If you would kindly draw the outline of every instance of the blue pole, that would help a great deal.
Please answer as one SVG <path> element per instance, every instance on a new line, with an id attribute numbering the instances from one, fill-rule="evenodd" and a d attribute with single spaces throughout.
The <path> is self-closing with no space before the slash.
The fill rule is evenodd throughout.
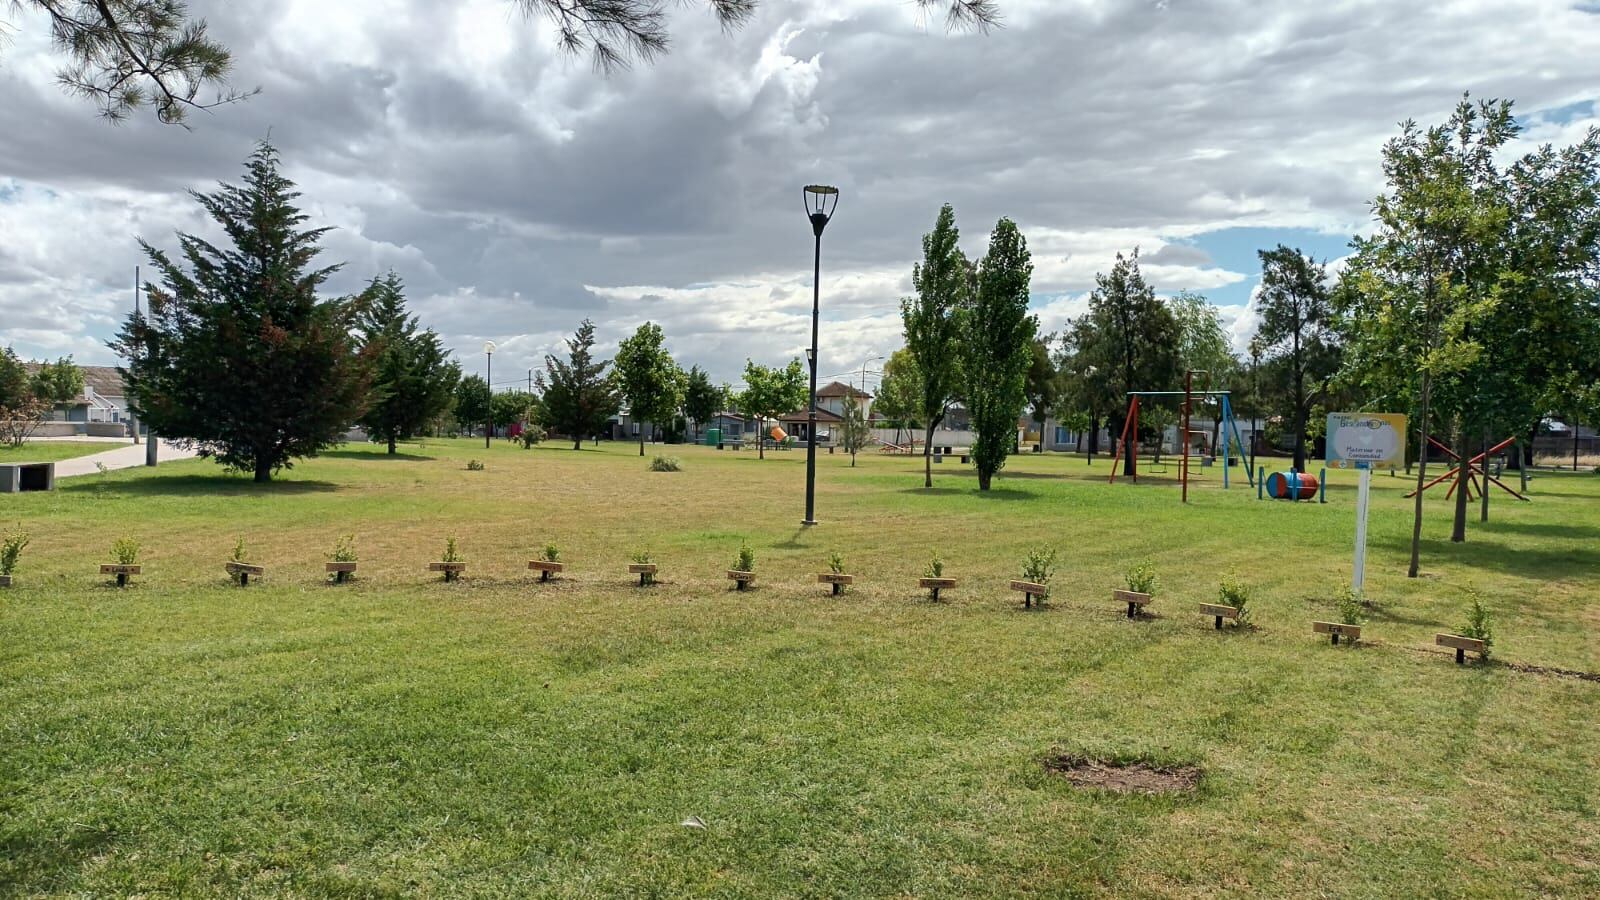
<path id="1" fill-rule="evenodd" d="M 1222 433 L 1223 449 L 1223 478 L 1225 491 L 1230 487 L 1229 467 L 1230 461 L 1230 437 L 1228 429 L 1231 424 L 1231 409 L 1227 395 L 1223 395 L 1221 399 L 1220 410 L 1223 423 Z"/>
<path id="2" fill-rule="evenodd" d="M 1298 470 L 1291 469 L 1289 481 L 1289 499 L 1294 502 L 1299 502 L 1298 491 L 1300 484 L 1300 474 Z"/>
<path id="3" fill-rule="evenodd" d="M 1320 471 L 1319 494 L 1319 503 L 1326 503 L 1327 470 L 1324 466 Z"/>
<path id="4" fill-rule="evenodd" d="M 1266 479 L 1264 471 L 1258 474 L 1262 477 L 1258 477 L 1256 481 L 1257 493 L 1257 499 L 1259 500 L 1263 498 L 1263 490 Z"/>

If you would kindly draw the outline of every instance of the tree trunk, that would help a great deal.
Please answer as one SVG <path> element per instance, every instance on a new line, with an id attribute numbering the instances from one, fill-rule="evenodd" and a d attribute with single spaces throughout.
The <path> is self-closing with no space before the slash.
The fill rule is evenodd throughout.
<path id="1" fill-rule="evenodd" d="M 1296 408 L 1295 419 L 1295 437 L 1293 459 L 1293 468 L 1295 472 L 1305 473 L 1306 458 L 1305 441 L 1307 410 L 1303 404 Z"/>
<path id="2" fill-rule="evenodd" d="M 758 459 L 764 459 L 764 437 L 761 429 L 764 425 L 764 418 L 758 422 L 758 426 L 755 435 L 758 447 Z"/>
<path id="3" fill-rule="evenodd" d="M 1458 429 L 1456 444 L 1456 451 L 1459 457 L 1455 497 L 1455 506 L 1451 539 L 1453 543 L 1465 542 L 1468 502 L 1469 475 L 1471 470 L 1469 462 L 1470 454 L 1470 443 L 1465 425 Z"/>
<path id="4" fill-rule="evenodd" d="M 993 473 L 985 471 L 980 468 L 978 473 L 979 487 L 980 491 L 990 491 Z"/>
<path id="5" fill-rule="evenodd" d="M 582 439 L 581 436 L 575 436 L 574 439 L 573 451 L 581 451 L 581 443 Z"/>
<path id="6" fill-rule="evenodd" d="M 255 459 L 254 470 L 254 482 L 259 483 L 267 483 L 271 481 L 273 467 L 271 458 L 268 455 L 258 452 Z"/>
<path id="7" fill-rule="evenodd" d="M 1411 554 L 1408 572 L 1408 578 L 1416 578 L 1419 574 L 1420 552 L 1420 535 L 1422 526 L 1423 504 L 1423 487 L 1425 483 L 1427 460 L 1425 449 L 1430 423 L 1431 377 L 1424 370 L 1420 392 L 1419 415 L 1419 447 L 1424 448 L 1418 458 L 1416 492 L 1414 498 L 1414 517 L 1411 542 Z"/>
<path id="8" fill-rule="evenodd" d="M 395 437 L 392 433 L 388 438 L 387 443 L 387 451 L 388 455 L 397 455 L 397 442 Z"/>
<path id="9" fill-rule="evenodd" d="M 937 426 L 933 426 L 925 430 L 924 454 L 925 464 L 925 488 L 931 488 L 933 485 L 931 477 L 931 443 Z"/>
<path id="10" fill-rule="evenodd" d="M 639 456 L 643 458 L 646 454 L 645 449 L 645 443 L 646 433 L 642 428 L 640 431 L 639 452 Z"/>

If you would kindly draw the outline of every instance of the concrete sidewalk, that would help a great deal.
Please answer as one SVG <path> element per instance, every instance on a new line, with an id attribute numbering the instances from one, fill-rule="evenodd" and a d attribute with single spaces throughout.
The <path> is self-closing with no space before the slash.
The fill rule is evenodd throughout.
<path id="1" fill-rule="evenodd" d="M 58 479 L 96 473 L 100 470 L 97 463 L 109 470 L 130 468 L 144 465 L 146 457 L 146 446 L 125 443 L 117 448 L 93 454 L 55 462 L 55 474 Z M 194 457 L 196 451 L 181 449 L 163 440 L 158 446 L 158 461 L 163 462 Z"/>

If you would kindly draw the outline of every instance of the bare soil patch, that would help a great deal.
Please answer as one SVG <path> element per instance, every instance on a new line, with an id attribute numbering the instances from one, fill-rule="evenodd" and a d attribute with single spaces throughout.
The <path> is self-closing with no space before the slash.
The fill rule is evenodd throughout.
<path id="1" fill-rule="evenodd" d="M 1203 773 L 1199 766 L 1183 765 L 1163 765 L 1137 760 L 1120 762 L 1094 759 L 1074 754 L 1054 754 L 1042 760 L 1046 770 L 1062 776 L 1075 787 L 1099 789 L 1119 793 L 1154 795 L 1191 792 L 1196 788 Z"/>

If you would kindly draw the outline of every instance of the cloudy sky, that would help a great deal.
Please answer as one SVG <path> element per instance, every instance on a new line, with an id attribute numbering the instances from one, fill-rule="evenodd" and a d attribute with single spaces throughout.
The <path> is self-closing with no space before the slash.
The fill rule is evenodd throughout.
<path id="1" fill-rule="evenodd" d="M 901 345 L 897 303 L 940 203 L 953 202 L 967 252 L 979 255 L 998 216 L 1016 219 L 1034 251 L 1033 304 L 1048 330 L 1081 310 L 1095 273 L 1137 245 L 1160 292 L 1195 289 L 1213 300 L 1241 346 L 1251 332 L 1257 249 L 1282 241 L 1337 260 L 1380 188 L 1379 149 L 1402 119 L 1439 122 L 1462 93 L 1515 99 L 1530 141 L 1569 142 L 1600 117 L 1600 4 L 1592 0 L 1000 0 L 1006 27 L 989 34 L 948 34 L 903 0 L 765 0 L 747 28 L 725 35 L 700 3 L 674 7 L 671 55 L 608 77 L 554 49 L 548 26 L 521 18 L 507 0 L 190 0 L 236 56 L 235 86 L 262 88 L 257 98 L 192 118 L 193 131 L 157 125 L 149 114 L 115 127 L 57 89 L 43 20 L 0 6 L 11 17 L 0 53 L 0 340 L 28 358 L 72 353 L 80 363 L 114 363 L 103 343 L 130 307 L 138 238 L 172 248 L 174 231 L 211 232 L 184 191 L 236 179 L 255 141 L 271 134 L 315 224 L 333 226 L 325 256 L 347 264 L 330 287 L 343 293 L 391 267 L 405 278 L 414 308 L 477 371 L 485 338 L 498 342 L 495 382 L 517 381 L 586 316 L 609 347 L 646 319 L 662 323 L 677 358 L 735 382 L 747 356 L 769 364 L 802 354 L 809 337 L 811 239 L 799 189 L 810 181 L 839 184 L 843 197 L 824 244 L 822 375 L 840 374 Z"/>

